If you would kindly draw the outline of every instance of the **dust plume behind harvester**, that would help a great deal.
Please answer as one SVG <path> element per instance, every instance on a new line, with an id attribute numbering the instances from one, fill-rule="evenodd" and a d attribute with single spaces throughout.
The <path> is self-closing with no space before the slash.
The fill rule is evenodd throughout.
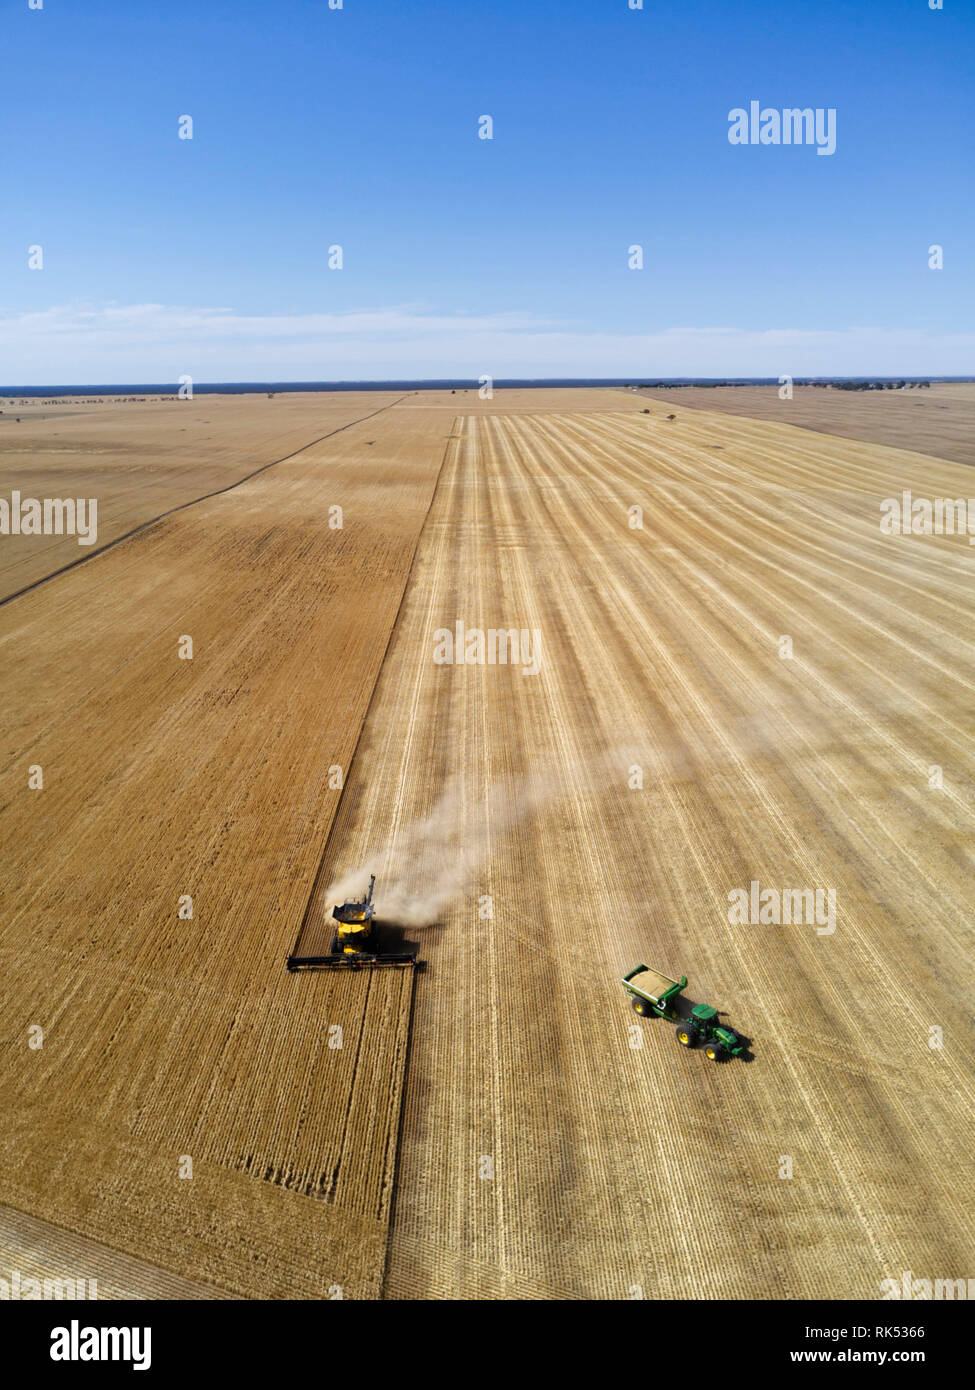
<path id="1" fill-rule="evenodd" d="M 287 970 L 292 971 L 307 969 L 352 968 L 417 965 L 416 951 L 399 951 L 383 950 L 387 932 L 376 919 L 373 897 L 376 876 L 371 874 L 368 889 L 360 899 L 351 899 L 333 907 L 332 916 L 336 924 L 328 954 L 301 954 L 301 947 L 306 935 L 304 922 L 293 954 L 287 959 Z"/>

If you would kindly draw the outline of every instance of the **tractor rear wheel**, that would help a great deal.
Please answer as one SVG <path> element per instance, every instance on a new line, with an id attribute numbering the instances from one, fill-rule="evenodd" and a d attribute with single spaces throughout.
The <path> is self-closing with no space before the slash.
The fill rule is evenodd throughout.
<path id="1" fill-rule="evenodd" d="M 635 997 L 632 1002 L 632 1007 L 637 1014 L 644 1017 L 651 1016 L 652 1012 L 650 1005 L 645 1001 Z"/>
<path id="2" fill-rule="evenodd" d="M 681 1046 L 689 1048 L 695 1046 L 697 1039 L 696 1031 L 681 1023 L 677 1028 L 676 1033 L 677 1040 Z"/>

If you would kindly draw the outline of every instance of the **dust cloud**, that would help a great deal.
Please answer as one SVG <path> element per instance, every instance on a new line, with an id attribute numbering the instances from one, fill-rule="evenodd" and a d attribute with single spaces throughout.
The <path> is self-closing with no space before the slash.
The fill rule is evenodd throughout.
<path id="1" fill-rule="evenodd" d="M 532 772 L 489 786 L 476 799 L 458 777 L 451 781 L 428 814 L 394 830 L 388 839 L 374 846 L 367 862 L 335 878 L 326 892 L 324 910 L 365 893 L 372 873 L 376 875 L 375 903 L 378 919 L 405 927 L 420 928 L 437 924 L 446 906 L 468 890 L 501 838 L 570 795 L 576 769 L 569 761 L 556 773 Z M 600 775 L 603 787 L 626 790 L 626 766 L 640 760 L 627 749 L 586 760 L 585 768 Z"/>

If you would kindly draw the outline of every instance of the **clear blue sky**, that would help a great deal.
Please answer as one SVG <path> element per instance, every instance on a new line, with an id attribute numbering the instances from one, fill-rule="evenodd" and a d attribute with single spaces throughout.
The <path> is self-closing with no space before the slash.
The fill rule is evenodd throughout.
<path id="1" fill-rule="evenodd" d="M 973 114 L 975 15 L 970 0 L 947 0 L 939 13 L 924 0 L 649 0 L 636 12 L 624 0 L 348 1 L 336 12 L 323 0 L 205 0 L 189 6 L 146 0 L 45 0 L 42 12 L 3 0 L 3 211 L 0 220 L 0 381 L 173 380 L 183 369 L 206 379 L 462 374 L 549 375 L 975 370 Z M 754 99 L 769 107 L 836 107 L 837 153 L 825 158 L 810 147 L 735 147 L 728 142 L 728 112 Z M 645 270 L 627 269 L 629 244 L 644 245 Z M 928 269 L 929 244 L 944 245 L 945 269 Z M 27 246 L 44 246 L 44 269 L 28 270 Z M 343 245 L 344 269 L 327 270 L 329 244 Z M 494 140 L 476 138 L 481 114 L 494 117 Z M 177 139 L 178 117 L 193 116 L 194 140 Z"/>

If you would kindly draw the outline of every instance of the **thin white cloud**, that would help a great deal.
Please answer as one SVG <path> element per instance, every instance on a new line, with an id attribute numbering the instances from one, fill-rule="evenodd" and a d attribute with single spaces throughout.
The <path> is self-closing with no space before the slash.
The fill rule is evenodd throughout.
<path id="1" fill-rule="evenodd" d="M 970 375 L 975 363 L 975 333 L 945 333 L 852 326 L 834 330 L 778 329 L 744 330 L 729 326 L 678 326 L 646 333 L 608 333 L 566 327 L 533 316 L 509 313 L 444 315 L 410 305 L 335 314 L 245 315 L 225 307 L 183 307 L 154 304 L 74 304 L 28 313 L 0 313 L 0 382 L 10 385 L 169 382 L 186 373 L 198 381 L 422 378 L 427 377 L 754 376 L 854 374 Z"/>

